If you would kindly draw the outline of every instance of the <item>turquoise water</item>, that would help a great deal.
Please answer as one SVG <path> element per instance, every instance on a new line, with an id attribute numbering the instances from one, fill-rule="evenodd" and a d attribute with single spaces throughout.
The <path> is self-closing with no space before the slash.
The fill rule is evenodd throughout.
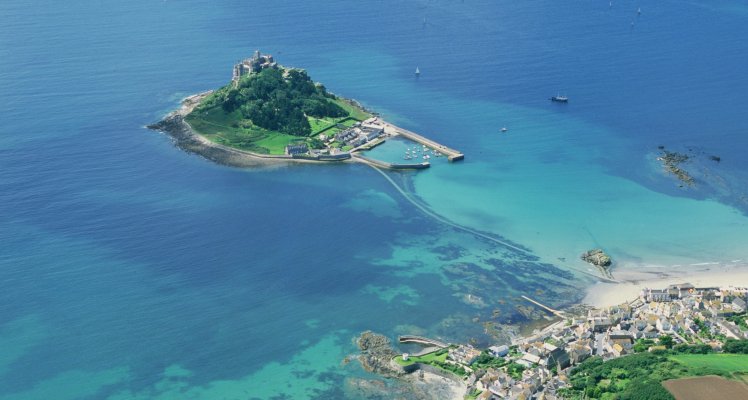
<path id="1" fill-rule="evenodd" d="M 537 318 L 518 297 L 524 293 L 559 308 L 578 300 L 593 279 L 577 256 L 594 245 L 605 247 L 624 268 L 734 262 L 748 258 L 746 130 L 742 101 L 748 87 L 747 7 L 740 1 L 633 1 L 595 2 L 398 1 L 332 2 L 322 2 L 93 2 L 0 2 L 0 86 L 4 88 L 0 151 L 0 399 L 132 399 L 363 398 L 355 379 L 374 379 L 344 357 L 357 351 L 352 338 L 367 328 L 390 335 L 412 333 L 483 344 L 506 341 L 506 327 Z M 142 128 L 177 106 L 183 96 L 219 86 L 229 80 L 231 63 L 258 48 L 276 55 L 283 64 L 303 67 L 335 93 L 355 98 L 393 122 L 466 153 L 465 162 L 450 164 L 439 158 L 428 171 L 382 174 L 364 165 L 303 165 L 264 170 L 241 170 L 219 166 L 175 148 L 169 138 Z M 658 146 L 722 157 L 720 164 L 695 159 L 705 178 L 687 191 L 662 172 L 655 159 Z M 556 92 L 572 99 L 566 106 L 547 101 Z M 374 151 L 400 156 L 396 141 Z"/>
<path id="2" fill-rule="evenodd" d="M 399 164 L 411 164 L 428 162 L 432 166 L 442 165 L 448 163 L 448 159 L 446 155 L 439 152 L 432 148 L 424 147 L 420 144 L 399 136 L 388 139 L 382 144 L 362 153 L 365 156 L 390 163 Z"/>

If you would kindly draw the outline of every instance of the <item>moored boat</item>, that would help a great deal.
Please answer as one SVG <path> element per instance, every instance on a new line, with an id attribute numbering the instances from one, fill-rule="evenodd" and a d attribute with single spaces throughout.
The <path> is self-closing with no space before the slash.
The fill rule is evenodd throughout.
<path id="1" fill-rule="evenodd" d="M 552 97 L 551 96 L 550 100 L 556 102 L 560 102 L 565 103 L 569 100 L 567 96 L 559 95 L 557 95 Z"/>

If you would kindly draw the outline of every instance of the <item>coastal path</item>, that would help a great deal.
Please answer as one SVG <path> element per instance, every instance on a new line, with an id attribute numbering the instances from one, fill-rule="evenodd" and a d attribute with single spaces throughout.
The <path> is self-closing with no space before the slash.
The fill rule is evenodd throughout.
<path id="1" fill-rule="evenodd" d="M 520 296 L 526 300 L 534 304 L 559 317 L 563 318 L 567 317 L 563 311 L 553 309 L 538 302 L 524 295 Z"/>
<path id="2" fill-rule="evenodd" d="M 409 202 L 425 214 L 433 219 L 446 225 L 498 244 L 525 254 L 533 254 L 530 250 L 489 235 L 455 223 L 430 210 L 426 205 L 422 204 L 404 190 L 376 164 L 371 162 L 366 162 L 360 159 L 363 156 L 357 155 L 353 157 L 358 159 L 368 165 L 380 174 Z M 574 265 L 567 265 L 568 268 L 574 270 L 578 273 L 603 282 L 612 283 L 622 283 L 621 281 L 594 274 Z"/>

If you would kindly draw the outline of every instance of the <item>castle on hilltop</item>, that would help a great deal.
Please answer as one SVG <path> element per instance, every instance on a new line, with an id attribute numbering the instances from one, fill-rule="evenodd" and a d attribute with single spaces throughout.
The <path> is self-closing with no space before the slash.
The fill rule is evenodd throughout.
<path id="1" fill-rule="evenodd" d="M 268 54 L 261 54 L 259 50 L 256 50 L 252 57 L 240 61 L 233 66 L 232 82 L 236 85 L 241 77 L 241 76 L 261 71 L 262 69 L 271 68 L 276 68 L 277 64 L 274 60 L 273 56 Z"/>

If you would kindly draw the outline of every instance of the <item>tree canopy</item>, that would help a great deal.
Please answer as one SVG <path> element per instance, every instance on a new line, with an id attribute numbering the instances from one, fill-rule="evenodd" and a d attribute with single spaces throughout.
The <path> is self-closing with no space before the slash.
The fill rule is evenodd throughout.
<path id="1" fill-rule="evenodd" d="M 314 83 L 305 71 L 293 69 L 269 69 L 243 76 L 236 87 L 232 84 L 218 90 L 210 100 L 201 105 L 202 110 L 219 106 L 227 113 L 239 110 L 243 118 L 247 119 L 260 128 L 298 136 L 310 135 L 311 131 L 307 116 L 319 118 L 330 117 L 344 117 L 349 113 L 332 101 L 336 97 L 327 92 L 324 86 Z"/>

